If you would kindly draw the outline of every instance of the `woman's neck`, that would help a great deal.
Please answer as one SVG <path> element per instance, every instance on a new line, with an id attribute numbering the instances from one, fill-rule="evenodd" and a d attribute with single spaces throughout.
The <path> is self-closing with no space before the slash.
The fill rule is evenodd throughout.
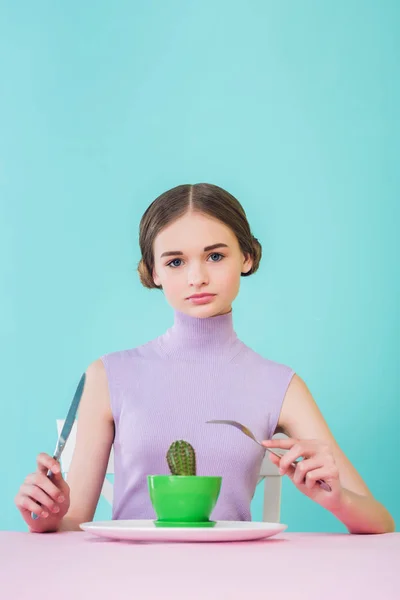
<path id="1" fill-rule="evenodd" d="M 171 356 L 182 357 L 200 357 L 209 356 L 223 358 L 226 354 L 231 352 L 233 346 L 237 343 L 238 339 L 233 327 L 232 311 L 224 314 L 203 318 L 195 317 L 175 310 L 174 317 L 174 324 L 160 339 L 164 350 Z"/>

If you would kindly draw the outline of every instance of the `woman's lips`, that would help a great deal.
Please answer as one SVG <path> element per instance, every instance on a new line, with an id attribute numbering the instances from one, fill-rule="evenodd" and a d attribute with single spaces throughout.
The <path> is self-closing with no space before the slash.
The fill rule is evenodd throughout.
<path id="1" fill-rule="evenodd" d="M 192 303 L 193 304 L 199 305 L 208 303 L 212 301 L 212 300 L 215 296 L 215 294 L 195 294 L 188 298 L 188 301 Z"/>

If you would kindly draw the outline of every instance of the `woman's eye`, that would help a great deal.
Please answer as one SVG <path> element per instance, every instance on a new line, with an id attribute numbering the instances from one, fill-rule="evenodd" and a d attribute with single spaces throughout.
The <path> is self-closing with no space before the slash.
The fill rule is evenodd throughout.
<path id="1" fill-rule="evenodd" d="M 181 265 L 182 261 L 182 259 L 178 259 L 178 258 L 169 262 L 167 266 L 169 266 L 173 268 L 179 267 Z"/>
<path id="2" fill-rule="evenodd" d="M 212 262 L 219 262 L 224 256 L 222 254 L 218 253 L 213 253 L 208 257 L 210 258 Z"/>
<path id="3" fill-rule="evenodd" d="M 176 258 L 167 263 L 167 266 L 173 268 L 177 268 L 181 266 L 183 262 L 183 260 L 179 258 Z M 209 255 L 208 259 L 212 262 L 217 262 L 221 261 L 224 257 L 225 256 L 219 253 L 213 253 Z"/>

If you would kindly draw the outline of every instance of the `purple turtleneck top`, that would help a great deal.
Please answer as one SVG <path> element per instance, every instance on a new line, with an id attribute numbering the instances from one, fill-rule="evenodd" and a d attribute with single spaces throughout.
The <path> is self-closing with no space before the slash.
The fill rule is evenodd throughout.
<path id="1" fill-rule="evenodd" d="M 206 420 L 217 419 L 236 420 L 250 428 L 258 439 L 269 439 L 275 432 L 284 396 L 294 372 L 290 368 L 262 357 L 239 340 L 233 329 L 232 312 L 217 317 L 197 318 L 176 311 L 173 326 L 159 337 L 137 348 L 111 353 L 101 357 L 108 377 L 111 407 L 115 424 L 114 455 L 114 486 L 113 519 L 156 519 L 149 495 L 146 476 L 150 474 L 169 474 L 166 453 L 172 441 L 182 439 L 190 442 L 196 452 L 198 475 L 222 476 L 221 492 L 211 517 L 215 520 L 251 520 L 250 506 L 255 490 L 265 450 L 236 429 L 228 425 L 206 424 Z"/>

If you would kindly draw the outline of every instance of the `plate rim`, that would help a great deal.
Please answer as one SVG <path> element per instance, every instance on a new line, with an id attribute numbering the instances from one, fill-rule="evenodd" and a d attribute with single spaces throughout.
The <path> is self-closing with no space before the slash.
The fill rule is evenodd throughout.
<path id="1" fill-rule="evenodd" d="M 284 523 L 278 523 L 259 521 L 238 521 L 216 520 L 216 525 L 220 524 L 227 524 L 231 523 L 234 525 L 223 528 L 217 527 L 208 528 L 200 527 L 166 527 L 160 528 L 154 527 L 154 519 L 125 519 L 120 521 L 130 521 L 134 524 L 136 522 L 147 522 L 148 525 L 134 527 L 114 525 L 110 527 L 110 523 L 118 523 L 117 518 L 112 520 L 92 521 L 80 523 L 79 526 L 83 531 L 94 531 L 105 530 L 116 533 L 129 531 L 142 532 L 163 532 L 165 536 L 168 533 L 175 532 L 175 535 L 179 535 L 179 532 L 202 532 L 207 531 L 210 535 L 214 531 L 227 531 L 232 532 L 255 531 L 265 530 L 269 528 L 275 530 L 279 533 L 287 529 L 288 525 Z M 234 526 L 239 523 L 242 524 L 253 524 L 247 528 L 242 526 L 236 527 Z"/>

